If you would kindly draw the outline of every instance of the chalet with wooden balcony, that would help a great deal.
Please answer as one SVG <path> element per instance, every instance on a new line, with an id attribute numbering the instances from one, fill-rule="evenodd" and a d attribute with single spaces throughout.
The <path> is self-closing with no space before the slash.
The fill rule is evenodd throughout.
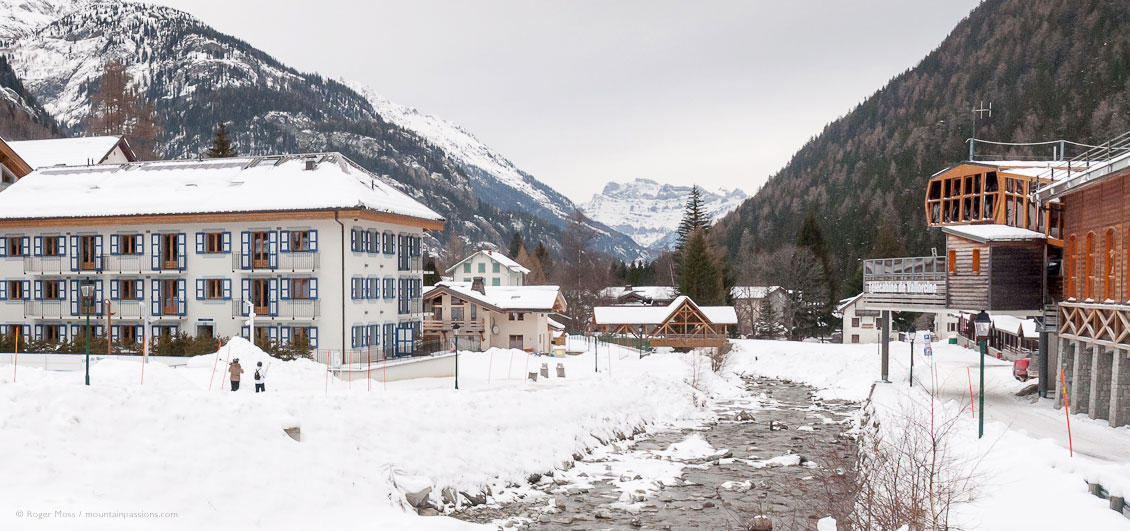
<path id="1" fill-rule="evenodd" d="M 550 318 L 550 314 L 563 312 L 568 308 L 558 286 L 503 286 L 487 285 L 483 277 L 476 277 L 470 282 L 441 282 L 424 292 L 424 309 L 423 332 L 424 336 L 437 336 L 446 341 L 458 340 L 460 350 L 485 350 L 491 348 L 514 348 L 532 352 L 549 353 L 553 347 L 553 340 L 560 326 Z"/>
<path id="2" fill-rule="evenodd" d="M 644 343 L 654 346 L 681 348 L 710 347 L 721 347 L 727 340 L 731 327 L 738 325 L 737 314 L 733 306 L 700 306 L 687 296 L 678 296 L 667 306 L 606 306 L 593 308 L 593 328 L 613 341 L 620 341 L 634 345 Z"/>

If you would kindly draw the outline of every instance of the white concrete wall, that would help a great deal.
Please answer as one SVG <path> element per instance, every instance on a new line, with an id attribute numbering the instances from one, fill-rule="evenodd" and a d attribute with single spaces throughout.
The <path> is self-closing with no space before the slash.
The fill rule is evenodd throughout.
<path id="1" fill-rule="evenodd" d="M 113 150 L 100 162 L 103 164 L 119 164 L 128 163 L 129 160 L 119 144 L 115 146 Z"/>
<path id="2" fill-rule="evenodd" d="M 551 333 L 548 322 L 548 313 L 538 312 L 515 312 L 523 314 L 523 320 L 509 320 L 509 312 L 496 312 L 468 300 L 463 304 L 465 321 L 471 321 L 471 305 L 476 307 L 476 321 L 483 327 L 481 349 L 485 350 L 493 347 L 508 348 L 510 335 L 523 335 L 523 349 L 545 353 L 551 350 Z M 442 306 L 442 316 L 445 321 L 451 320 L 451 312 L 450 295 L 441 295 L 437 300 L 437 305 Z M 465 327 L 459 337 L 464 337 L 467 333 Z M 497 334 L 492 330 L 496 327 L 499 329 Z M 432 314 L 426 316 L 431 319 Z"/>
<path id="3" fill-rule="evenodd" d="M 483 277 L 486 286 L 496 285 L 501 286 L 524 286 L 524 275 L 519 272 L 512 271 L 492 258 L 490 254 L 483 252 L 475 254 L 472 258 L 462 264 L 456 266 L 452 273 L 454 280 L 458 282 L 471 282 L 476 277 Z M 497 265 L 498 271 L 494 271 Z M 499 283 L 493 283 L 497 279 Z M 467 270 L 470 265 L 469 272 Z"/>
<path id="4" fill-rule="evenodd" d="M 170 326 L 194 336 L 199 325 L 212 325 L 216 336 L 239 336 L 246 319 L 233 309 L 241 295 L 242 279 L 276 279 L 278 316 L 257 316 L 256 327 L 317 327 L 317 348 L 351 348 L 351 325 L 382 324 L 381 344 L 385 338 L 383 325 L 390 323 L 406 324 L 419 321 L 421 314 L 399 315 L 396 298 L 384 298 L 383 279 L 422 278 L 422 271 L 397 271 L 396 255 L 350 251 L 350 229 L 354 227 L 419 236 L 423 230 L 399 225 L 344 219 L 345 231 L 333 220 L 132 225 L 14 229 L 3 229 L 0 236 L 27 236 L 31 242 L 29 249 L 33 255 L 35 236 L 66 236 L 65 256 L 48 262 L 47 272 L 38 272 L 45 260 L 35 257 L 0 257 L 0 280 L 67 280 L 67 291 L 61 305 L 62 315 L 45 318 L 38 313 L 26 314 L 24 301 L 0 299 L 0 326 L 19 324 L 33 325 L 64 324 L 67 337 L 84 318 L 70 314 L 71 280 L 90 279 L 102 282 L 102 299 L 111 299 L 110 280 L 134 279 L 143 280 L 142 305 L 112 300 L 116 324 L 142 325 L 142 318 L 152 313 L 153 284 L 165 279 L 184 280 L 185 315 L 157 315 L 153 325 Z M 241 270 L 241 232 L 262 231 L 278 233 L 298 230 L 317 230 L 317 251 L 298 261 L 299 254 L 282 252 L 279 242 L 277 269 Z M 152 270 L 153 234 L 184 233 L 185 270 Z M 71 236 L 102 235 L 103 271 L 71 272 Z M 309 315 L 309 302 L 282 300 L 282 283 L 292 278 L 312 278 L 317 280 L 317 315 Z M 355 276 L 381 276 L 381 299 L 352 301 L 349 279 Z M 198 254 L 195 241 L 198 232 L 229 232 L 229 253 Z M 229 300 L 197 300 L 196 280 L 212 278 L 227 279 L 230 287 Z M 111 257 L 111 234 L 140 234 L 142 255 L 135 257 Z M 344 243 L 344 283 L 342 252 Z M 284 334 L 276 330 L 277 338 Z"/>
<path id="5" fill-rule="evenodd" d="M 861 316 L 857 315 L 857 304 L 853 304 L 844 309 L 843 322 L 843 335 L 842 342 L 846 344 L 856 342 L 861 343 L 876 343 L 881 341 L 882 333 L 882 322 L 881 317 L 873 316 Z M 859 326 L 853 326 L 853 319 L 859 319 Z M 858 336 L 858 341 L 853 340 L 854 336 Z"/>

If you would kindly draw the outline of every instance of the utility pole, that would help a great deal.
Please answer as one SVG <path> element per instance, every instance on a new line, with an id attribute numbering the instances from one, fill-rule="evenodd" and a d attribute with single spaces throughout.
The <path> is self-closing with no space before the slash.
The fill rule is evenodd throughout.
<path id="1" fill-rule="evenodd" d="M 983 100 L 979 106 L 972 109 L 973 114 L 971 136 L 969 142 L 969 161 L 974 161 L 974 146 L 976 139 L 976 122 L 978 118 L 983 118 L 985 113 L 988 113 L 988 117 L 992 117 L 992 102 L 990 102 L 988 108 L 985 108 Z"/>

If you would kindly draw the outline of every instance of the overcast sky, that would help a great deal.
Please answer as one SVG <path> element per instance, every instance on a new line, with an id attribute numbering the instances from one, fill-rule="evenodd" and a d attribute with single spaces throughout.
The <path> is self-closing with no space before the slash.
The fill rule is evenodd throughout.
<path id="1" fill-rule="evenodd" d="M 755 190 L 826 123 L 842 115 L 898 73 L 916 64 L 977 4 L 977 0 L 775 1 L 556 1 L 403 0 L 396 2 L 360 0 L 155 0 L 189 12 L 223 32 L 235 35 L 297 69 L 364 82 L 391 100 L 458 123 L 531 174 L 581 203 L 609 182 L 646 177 L 662 182 Z"/>

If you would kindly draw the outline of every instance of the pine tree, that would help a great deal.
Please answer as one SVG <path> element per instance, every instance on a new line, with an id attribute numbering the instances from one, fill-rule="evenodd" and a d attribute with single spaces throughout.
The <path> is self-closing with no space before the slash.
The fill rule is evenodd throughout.
<path id="1" fill-rule="evenodd" d="M 228 131 L 225 123 L 220 122 L 213 135 L 212 145 L 208 149 L 206 153 L 208 158 L 228 158 L 237 156 L 238 154 L 232 143 L 228 138 Z"/>
<path id="2" fill-rule="evenodd" d="M 760 302 L 759 307 L 758 316 L 753 325 L 753 337 L 760 339 L 777 338 L 783 334 L 784 328 L 780 322 L 780 319 L 770 299 L 769 292 Z"/>
<path id="3" fill-rule="evenodd" d="M 677 231 L 678 237 L 676 249 L 681 250 L 684 246 L 689 238 L 697 231 L 709 231 L 709 227 L 711 223 L 708 213 L 706 213 L 701 192 L 696 185 L 693 186 L 688 199 L 685 205 L 684 214 Z"/>
<path id="4" fill-rule="evenodd" d="M 520 233 L 516 231 L 514 233 L 508 249 L 508 256 L 512 259 L 516 259 L 520 251 L 524 249 L 524 242 L 522 238 Z"/>
<path id="5" fill-rule="evenodd" d="M 678 280 L 678 290 L 680 294 L 688 296 L 698 305 L 719 305 L 724 304 L 726 297 L 724 286 L 724 271 L 720 258 L 713 248 L 704 231 L 698 230 L 693 233 L 687 241 L 681 253 Z"/>

